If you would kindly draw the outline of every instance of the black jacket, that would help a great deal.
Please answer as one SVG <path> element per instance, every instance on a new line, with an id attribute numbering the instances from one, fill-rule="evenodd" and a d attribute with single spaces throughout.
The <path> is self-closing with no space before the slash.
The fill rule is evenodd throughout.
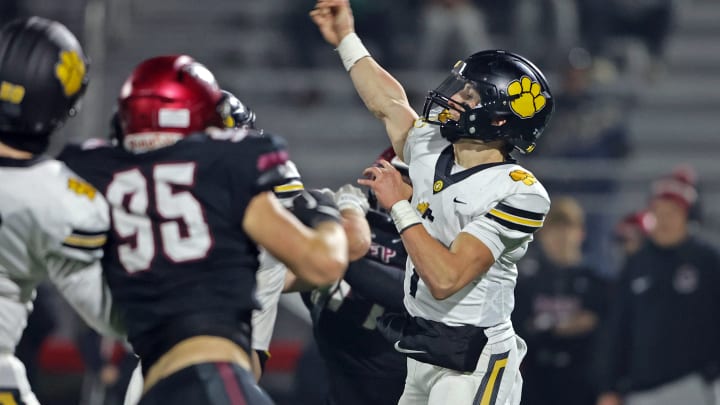
<path id="1" fill-rule="evenodd" d="M 676 247 L 664 248 L 648 242 L 634 255 L 629 257 L 618 282 L 607 329 L 603 334 L 603 348 L 599 353 L 598 365 L 602 371 L 601 381 L 604 391 L 629 392 L 654 388 L 692 373 L 701 373 L 710 378 L 716 377 L 720 360 L 720 259 L 715 249 L 694 238 L 689 238 Z"/>

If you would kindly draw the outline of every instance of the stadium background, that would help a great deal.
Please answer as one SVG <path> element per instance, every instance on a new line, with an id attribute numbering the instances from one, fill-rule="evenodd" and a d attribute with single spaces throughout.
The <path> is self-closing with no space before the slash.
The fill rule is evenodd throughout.
<path id="1" fill-rule="evenodd" d="M 289 139 L 292 159 L 298 164 L 307 185 L 335 187 L 353 180 L 387 145 L 383 127 L 365 110 L 332 48 L 321 41 L 307 15 L 314 2 L 306 0 L 206 0 L 3 0 L 5 21 L 13 15 L 39 15 L 59 20 L 77 34 L 92 62 L 90 70 L 91 83 L 80 114 L 63 129 L 63 135 L 74 141 L 107 135 L 109 118 L 122 81 L 139 60 L 160 54 L 187 53 L 206 65 L 216 74 L 218 81 L 257 112 L 259 126 Z M 520 160 L 547 184 L 563 189 L 567 184 L 589 214 L 601 218 L 596 234 L 607 233 L 622 216 L 644 207 L 652 180 L 683 164 L 692 166 L 698 175 L 702 211 L 700 231 L 718 246 L 720 242 L 720 165 L 717 161 L 720 136 L 720 3 L 713 0 L 676 0 L 661 57 L 653 59 L 635 36 L 608 34 L 603 63 L 594 67 L 594 93 L 614 102 L 621 117 L 613 117 L 626 131 L 622 154 L 572 155 L 543 156 L 542 148 L 531 158 Z M 444 78 L 453 62 L 464 54 L 452 55 L 451 48 L 423 49 L 420 23 L 423 1 L 353 1 L 358 29 L 373 54 L 405 85 L 412 103 L 419 111 L 426 93 Z M 38 392 L 48 405 L 77 403 L 84 370 L 75 350 L 78 322 L 59 301 L 51 301 L 59 320 L 51 338 L 42 346 Z M 281 400 L 290 390 L 295 357 L 311 335 L 304 307 L 292 297 L 284 297 L 276 334 L 278 344 L 263 385 Z M 525 53 L 544 55 L 538 64 L 547 72 L 556 95 L 568 60 L 574 63 L 585 54 L 548 34 L 546 28 Z M 524 28 L 510 13 L 510 2 L 477 1 L 477 6 L 485 14 L 491 47 L 515 49 Z M 558 122 L 551 122 L 550 133 L 568 141 L 565 149 L 571 150 L 582 134 L 564 133 Z M 436 66 L 420 65 L 422 53 L 439 53 Z M 562 16 L 562 0 L 551 2 L 558 7 L 553 16 Z M 602 185 L 598 188 L 574 186 L 579 183 Z M 613 272 L 611 263 L 604 271 Z"/>

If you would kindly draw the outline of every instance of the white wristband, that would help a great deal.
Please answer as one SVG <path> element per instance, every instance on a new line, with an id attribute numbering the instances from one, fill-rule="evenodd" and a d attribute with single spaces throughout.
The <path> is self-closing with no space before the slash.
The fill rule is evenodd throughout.
<path id="1" fill-rule="evenodd" d="M 408 228 L 423 222 L 407 200 L 401 200 L 393 205 L 390 211 L 391 216 L 399 233 L 401 233 Z"/>
<path id="2" fill-rule="evenodd" d="M 336 49 L 340 56 L 345 69 L 349 72 L 353 65 L 359 60 L 370 55 L 368 51 L 362 43 L 359 37 L 353 32 L 343 38 Z"/>

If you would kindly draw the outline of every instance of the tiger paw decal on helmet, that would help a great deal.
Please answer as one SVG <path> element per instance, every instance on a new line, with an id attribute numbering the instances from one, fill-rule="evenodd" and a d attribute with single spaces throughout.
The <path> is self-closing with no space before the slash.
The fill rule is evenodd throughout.
<path id="1" fill-rule="evenodd" d="M 510 102 L 510 108 L 516 115 L 522 118 L 530 118 L 545 107 L 546 103 L 546 98 L 541 93 L 542 89 L 540 84 L 526 76 L 522 76 L 521 80 L 513 80 L 508 86 L 507 91 L 509 96 L 518 96 Z"/>
<path id="2" fill-rule="evenodd" d="M 80 90 L 82 86 L 86 71 L 85 63 L 76 51 L 62 51 L 60 55 L 60 60 L 56 66 L 55 73 L 63 88 L 64 93 L 68 98 L 74 95 Z"/>

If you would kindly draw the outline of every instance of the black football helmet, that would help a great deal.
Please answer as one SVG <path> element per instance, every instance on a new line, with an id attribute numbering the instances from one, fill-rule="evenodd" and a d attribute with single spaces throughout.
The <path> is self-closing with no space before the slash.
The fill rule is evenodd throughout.
<path id="1" fill-rule="evenodd" d="M 544 74 L 531 62 L 522 56 L 502 50 L 490 50 L 476 53 L 456 63 L 447 79 L 437 88 L 429 92 L 423 110 L 423 116 L 428 123 L 441 125 L 441 134 L 451 142 L 455 142 L 460 139 L 474 139 L 486 142 L 498 140 L 504 140 L 523 153 L 533 152 L 537 140 L 542 133 L 552 114 L 554 107 L 554 101 Z M 462 101 L 463 97 L 451 98 L 456 94 L 463 91 L 470 93 L 480 101 L 472 107 Z M 453 119 L 453 115 L 459 116 L 458 120 Z M 455 110 L 458 114 L 452 114 L 450 110 Z"/>
<path id="2" fill-rule="evenodd" d="M 223 96 L 220 106 L 221 111 L 226 127 L 231 128 L 238 128 L 242 127 L 255 128 L 255 122 L 256 118 L 255 114 L 251 109 L 238 99 L 235 95 L 228 91 L 222 89 Z"/>
<path id="3" fill-rule="evenodd" d="M 44 152 L 49 143 L 49 135 L 70 116 L 76 115 L 77 103 L 84 93 L 88 83 L 88 61 L 76 37 L 61 23 L 38 17 L 31 17 L 12 21 L 3 27 L 0 33 L 0 141 L 12 147 L 35 153 Z"/>

